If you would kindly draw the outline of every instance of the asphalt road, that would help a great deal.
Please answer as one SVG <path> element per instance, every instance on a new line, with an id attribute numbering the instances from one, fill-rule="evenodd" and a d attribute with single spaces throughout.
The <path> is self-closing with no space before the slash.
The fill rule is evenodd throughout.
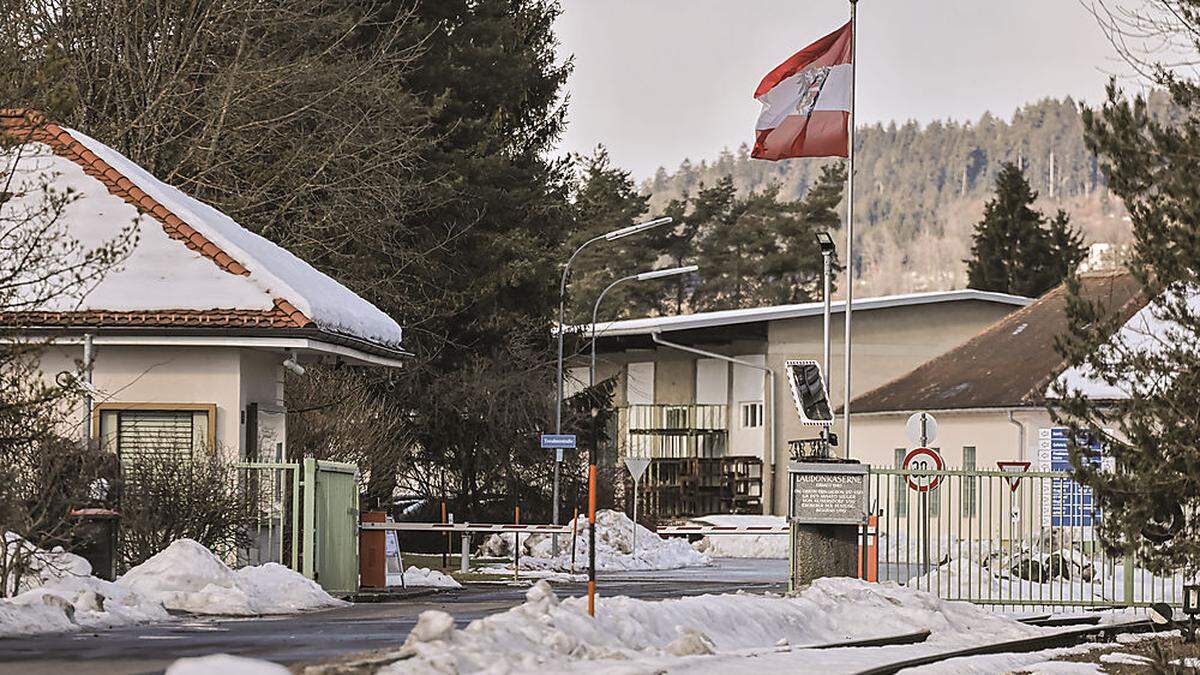
<path id="1" fill-rule="evenodd" d="M 522 603 L 526 588 L 489 584 L 396 602 L 358 604 L 331 610 L 283 617 L 244 619 L 185 619 L 157 625 L 110 630 L 101 632 L 0 639 L 0 675 L 14 674 L 105 673 L 158 673 L 177 658 L 225 652 L 288 664 L 321 661 L 347 653 L 400 646 L 423 610 L 437 609 L 452 613 L 460 625 Z M 786 587 L 787 561 L 722 559 L 713 567 L 657 572 L 612 574 L 600 577 L 601 595 L 626 595 L 650 600 L 713 593 L 782 591 Z M 582 584 L 555 584 L 559 597 L 579 596 L 587 592 Z"/>

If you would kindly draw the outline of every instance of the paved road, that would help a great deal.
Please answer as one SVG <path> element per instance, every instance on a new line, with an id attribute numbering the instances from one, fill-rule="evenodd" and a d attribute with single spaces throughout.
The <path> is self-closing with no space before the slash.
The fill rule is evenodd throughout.
<path id="1" fill-rule="evenodd" d="M 128 628 L 94 633 L 59 635 L 0 640 L 0 674 L 117 673 L 158 673 L 176 658 L 224 652 L 286 663 L 319 661 L 346 653 L 399 646 L 424 610 L 438 609 L 452 613 L 460 625 L 521 603 L 526 588 L 494 585 L 473 585 L 465 589 L 399 602 L 359 604 L 327 611 L 278 618 L 185 620 L 152 626 Z M 714 567 L 647 573 L 624 573 L 601 576 L 601 593 L 653 599 L 738 591 L 781 591 L 786 585 L 787 561 L 735 560 L 723 559 Z M 555 585 L 561 598 L 586 593 L 582 584 Z"/>

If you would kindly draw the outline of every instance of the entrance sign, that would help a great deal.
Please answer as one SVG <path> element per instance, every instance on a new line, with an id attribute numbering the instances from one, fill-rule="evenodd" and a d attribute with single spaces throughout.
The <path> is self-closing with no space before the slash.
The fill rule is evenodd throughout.
<path id="1" fill-rule="evenodd" d="M 939 453 L 928 447 L 919 447 L 910 451 L 904 458 L 903 467 L 906 471 L 943 471 L 945 466 L 942 458 Z M 926 492 L 936 489 L 942 480 L 943 476 L 906 475 L 905 479 L 910 489 L 920 492 Z"/>
<path id="2" fill-rule="evenodd" d="M 935 441 L 938 433 L 938 425 L 935 419 L 930 413 L 919 412 L 911 415 L 906 422 L 906 434 L 911 442 L 923 447 Z"/>
<path id="3" fill-rule="evenodd" d="M 868 513 L 868 466 L 860 464 L 811 462 L 792 462 L 789 468 L 792 486 L 790 517 L 791 522 L 807 524 L 834 524 L 857 525 L 864 523 Z"/>
<path id="4" fill-rule="evenodd" d="M 1027 472 L 1032 463 L 1028 461 L 1016 461 L 1001 460 L 997 461 L 998 470 L 1012 474 L 1004 477 L 1008 483 L 1011 491 L 1015 493 L 1018 489 L 1021 478 L 1021 474 Z"/>

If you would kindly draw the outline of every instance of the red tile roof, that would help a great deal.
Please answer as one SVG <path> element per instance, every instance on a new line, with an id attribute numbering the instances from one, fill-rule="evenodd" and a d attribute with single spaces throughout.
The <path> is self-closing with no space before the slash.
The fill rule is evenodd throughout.
<path id="1" fill-rule="evenodd" d="M 47 120 L 38 113 L 26 110 L 0 109 L 0 135 L 46 144 L 56 154 L 79 165 L 87 175 L 99 181 L 113 194 L 159 222 L 168 236 L 181 242 L 230 274 L 250 276 L 247 268 L 91 151 L 60 126 Z M 285 298 L 274 298 L 274 308 L 270 310 L 215 309 L 207 310 L 175 310 L 119 312 L 94 310 L 70 312 L 17 312 L 0 314 L 0 323 L 52 327 L 173 326 L 306 328 L 314 326 L 314 322 Z"/>

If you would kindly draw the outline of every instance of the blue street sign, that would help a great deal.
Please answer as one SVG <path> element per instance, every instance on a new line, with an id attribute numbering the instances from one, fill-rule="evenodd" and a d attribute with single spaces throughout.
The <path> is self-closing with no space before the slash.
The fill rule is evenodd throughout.
<path id="1" fill-rule="evenodd" d="M 573 434 L 542 434 L 540 438 L 541 448 L 548 449 L 576 449 L 576 436 Z"/>

